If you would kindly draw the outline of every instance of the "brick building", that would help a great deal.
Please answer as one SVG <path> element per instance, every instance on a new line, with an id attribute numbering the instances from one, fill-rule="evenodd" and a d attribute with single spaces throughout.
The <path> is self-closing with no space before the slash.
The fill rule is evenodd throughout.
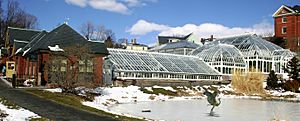
<path id="1" fill-rule="evenodd" d="M 286 41 L 286 48 L 291 50 L 292 51 L 296 52 L 300 52 L 300 6 L 297 5 L 292 7 L 290 6 L 282 5 L 273 15 L 274 19 L 275 29 L 275 36 L 284 38 Z"/>
<path id="2" fill-rule="evenodd" d="M 103 57 L 109 54 L 104 44 L 105 43 L 88 41 L 82 36 L 66 24 L 63 24 L 49 32 L 42 30 L 36 30 L 16 28 L 8 27 L 8 36 L 6 40 L 6 46 L 9 51 L 9 55 L 8 60 L 15 61 L 16 65 L 16 69 L 15 71 L 17 79 L 20 80 L 35 79 L 37 85 L 42 84 L 42 85 L 48 83 L 50 79 L 49 73 L 54 70 L 50 67 L 47 67 L 47 62 L 56 60 L 51 60 L 51 56 L 56 55 L 54 54 L 59 52 L 52 48 L 57 48 L 55 49 L 77 46 L 86 46 L 90 51 L 91 56 L 90 60 L 75 60 L 79 62 L 76 66 L 80 69 L 78 75 L 85 74 L 89 74 L 90 79 L 89 77 L 88 81 L 98 84 L 102 84 L 102 69 Z M 58 64 L 65 63 L 65 65 L 59 67 L 57 71 L 68 74 L 68 69 L 71 69 L 69 60 L 68 60 L 58 62 Z M 80 62 L 88 62 L 88 64 L 85 63 L 81 64 Z M 38 81 L 43 82 L 38 84 Z M 80 53 L 80 50 L 77 51 Z"/>

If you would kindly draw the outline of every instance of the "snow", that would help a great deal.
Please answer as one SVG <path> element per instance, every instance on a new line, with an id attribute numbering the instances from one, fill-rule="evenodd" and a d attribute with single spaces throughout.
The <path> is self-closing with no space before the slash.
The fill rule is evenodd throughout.
<path id="1" fill-rule="evenodd" d="M 24 51 L 23 56 L 28 52 L 31 48 L 28 48 L 28 49 Z"/>
<path id="2" fill-rule="evenodd" d="M 47 47 L 52 51 L 65 51 L 63 49 L 59 48 L 59 45 L 55 45 L 54 47 L 50 46 Z"/>
<path id="3" fill-rule="evenodd" d="M 166 90 L 173 91 L 171 92 L 176 92 L 176 90 L 169 86 L 164 87 L 160 86 L 153 86 L 153 88 L 162 88 Z"/>
<path id="4" fill-rule="evenodd" d="M 45 89 L 43 90 L 55 93 L 56 92 L 61 93 L 62 91 L 62 89 L 60 88 L 55 88 L 51 89 Z"/>
<path id="5" fill-rule="evenodd" d="M 30 119 L 31 118 L 40 118 L 40 116 L 30 111 L 23 108 L 17 109 L 10 109 L 6 106 L 1 103 L 0 104 L 0 110 L 5 113 L 9 115 L 7 116 L 2 119 L 0 118 L 1 121 L 3 120 L 4 121 L 25 121 Z"/>
<path id="6" fill-rule="evenodd" d="M 19 48 L 15 53 L 15 54 L 19 53 L 22 49 L 23 48 Z"/>

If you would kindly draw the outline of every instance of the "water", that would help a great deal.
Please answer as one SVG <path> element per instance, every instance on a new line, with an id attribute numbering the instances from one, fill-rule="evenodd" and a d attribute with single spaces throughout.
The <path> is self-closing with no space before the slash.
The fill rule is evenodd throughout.
<path id="1" fill-rule="evenodd" d="M 196 100 L 174 101 L 168 101 L 146 102 L 132 103 L 124 104 L 120 104 L 113 107 L 109 109 L 116 112 L 130 114 L 136 116 L 144 117 L 157 120 L 178 121 L 225 121 L 267 121 L 274 117 L 291 121 L 300 121 L 300 103 L 285 102 L 271 101 L 265 101 L 245 99 L 223 99 L 219 107 L 214 108 L 215 116 L 209 116 L 211 106 L 208 106 L 207 100 Z M 152 112 L 142 112 L 143 109 L 150 109 Z"/>

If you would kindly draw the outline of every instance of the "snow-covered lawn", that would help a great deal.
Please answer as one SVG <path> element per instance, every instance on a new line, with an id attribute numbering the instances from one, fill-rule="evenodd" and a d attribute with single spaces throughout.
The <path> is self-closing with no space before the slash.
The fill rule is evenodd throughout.
<path id="1" fill-rule="evenodd" d="M 10 107 L 12 106 L 7 106 L 2 103 L 3 99 L 0 103 L 0 116 L 1 114 L 0 119 L 2 121 L 26 121 L 32 118 L 40 118 L 40 116 L 32 112 L 21 107 L 18 107 L 17 105 L 17 109 L 14 105 L 15 108 Z"/>

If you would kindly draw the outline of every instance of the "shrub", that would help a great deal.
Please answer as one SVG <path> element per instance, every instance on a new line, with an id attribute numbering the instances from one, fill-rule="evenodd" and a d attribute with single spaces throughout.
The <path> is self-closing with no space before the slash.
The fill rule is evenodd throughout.
<path id="1" fill-rule="evenodd" d="M 299 84 L 297 80 L 290 80 L 286 81 L 283 85 L 283 89 L 286 91 L 290 91 L 294 92 L 298 91 L 300 85 Z"/>
<path id="2" fill-rule="evenodd" d="M 249 70 L 251 71 L 245 74 L 240 73 L 242 72 L 237 71 L 232 75 L 232 79 L 231 84 L 234 89 L 239 93 L 252 94 L 265 94 L 265 92 L 263 88 L 263 84 L 264 76 L 261 72 L 256 72 L 252 69 Z"/>
<path id="3" fill-rule="evenodd" d="M 274 89 L 279 87 L 278 79 L 277 76 L 273 70 L 270 72 L 268 79 L 267 77 L 267 88 L 270 89 Z"/>

